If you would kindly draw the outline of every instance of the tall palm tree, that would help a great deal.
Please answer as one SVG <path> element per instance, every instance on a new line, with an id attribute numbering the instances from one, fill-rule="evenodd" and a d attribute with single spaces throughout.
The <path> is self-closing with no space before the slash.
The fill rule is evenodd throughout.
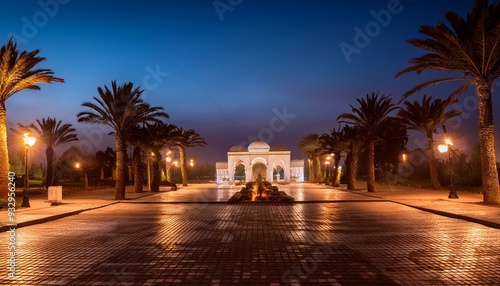
<path id="1" fill-rule="evenodd" d="M 354 107 L 350 105 L 352 109 L 352 113 L 344 113 L 337 117 L 338 122 L 358 126 L 366 138 L 367 148 L 367 188 L 368 192 L 375 192 L 375 161 L 375 146 L 376 142 L 382 139 L 380 136 L 385 127 L 386 127 L 395 119 L 388 115 L 397 108 L 392 102 L 391 97 L 383 94 L 379 96 L 379 92 L 366 95 L 366 98 L 358 98 L 359 107 Z"/>
<path id="2" fill-rule="evenodd" d="M 186 149 L 194 147 L 203 147 L 207 146 L 205 139 L 199 134 L 195 130 L 191 129 L 186 130 L 181 127 L 178 127 L 176 133 L 177 131 L 177 137 L 175 145 L 178 148 L 180 157 L 181 173 L 183 187 L 188 185 L 188 179 L 186 159 Z"/>
<path id="3" fill-rule="evenodd" d="M 315 134 L 310 134 L 303 136 L 297 146 L 308 158 L 309 177 L 309 181 L 314 183 L 319 182 L 320 178 L 320 156 L 325 154 L 324 148 L 319 135 L 314 133 Z"/>
<path id="4" fill-rule="evenodd" d="M 339 126 L 339 130 L 331 129 L 329 133 L 324 133 L 320 138 L 325 152 L 329 154 L 333 154 L 334 170 L 333 174 L 330 181 L 333 187 L 337 187 L 340 186 L 339 168 L 340 166 L 341 153 L 347 149 L 347 145 L 345 140 L 343 136 L 344 135 L 342 131 Z"/>
<path id="5" fill-rule="evenodd" d="M 152 107 L 143 101 L 141 95 L 143 91 L 138 87 L 134 88 L 132 83 L 126 83 L 121 86 L 116 85 L 116 81 L 112 81 L 110 90 L 107 86 L 97 88 L 100 98 L 94 97 L 96 103 L 88 102 L 82 103 L 82 106 L 89 108 L 91 110 L 78 113 L 78 121 L 83 123 L 107 125 L 113 130 L 110 134 L 115 135 L 116 155 L 116 184 L 115 199 L 125 199 L 126 161 L 126 136 L 135 125 L 142 122 L 161 122 L 160 117 L 168 118 L 168 115 L 162 111 L 163 107 Z"/>
<path id="6" fill-rule="evenodd" d="M 408 130 L 406 125 L 399 120 L 395 120 L 386 127 L 381 135 L 381 137 L 385 140 L 376 146 L 375 163 L 387 172 L 384 172 L 386 181 L 396 183 L 399 178 L 399 166 L 404 154 L 408 152 L 406 145 L 408 142 Z M 388 173 L 388 172 L 391 168 L 392 172 Z"/>
<path id="7" fill-rule="evenodd" d="M 90 154 L 87 154 L 77 146 L 72 146 L 61 155 L 60 160 L 63 162 L 69 163 L 68 167 L 72 168 L 76 168 L 79 172 L 83 170 L 84 179 L 84 183 L 85 189 L 87 192 L 89 183 L 89 178 L 88 174 L 93 170 L 99 167 L 99 163 L 97 157 Z M 74 165 L 78 162 L 78 166 Z"/>
<path id="8" fill-rule="evenodd" d="M 130 129 L 130 131 L 127 135 L 127 140 L 132 146 L 132 169 L 134 180 L 134 191 L 137 193 L 143 193 L 143 166 L 142 157 L 144 152 L 146 148 L 146 131 L 144 127 L 137 125 Z"/>
<path id="9" fill-rule="evenodd" d="M 437 129 L 440 125 L 444 126 L 446 121 L 454 117 L 461 115 L 462 112 L 455 110 L 447 110 L 449 106 L 457 101 L 449 97 L 445 100 L 439 99 L 432 100 L 432 96 L 424 95 L 421 103 L 417 101 L 412 102 L 408 101 L 404 101 L 405 108 L 400 108 L 397 114 L 407 126 L 408 129 L 419 131 L 425 134 L 427 142 L 427 150 L 429 158 L 430 175 L 433 189 L 438 189 L 441 187 L 438 179 L 438 175 L 434 150 L 434 141 L 433 134 L 437 133 Z"/>
<path id="10" fill-rule="evenodd" d="M 347 190 L 356 190 L 356 183 L 358 168 L 359 157 L 363 148 L 365 144 L 365 138 L 361 135 L 360 131 L 360 127 L 354 126 L 345 125 L 342 129 L 342 137 L 346 144 L 346 150 L 347 154 L 345 162 L 346 166 L 347 180 Z"/>
<path id="11" fill-rule="evenodd" d="M 26 125 L 19 124 L 20 130 L 27 130 L 35 134 L 39 141 L 45 145 L 46 149 L 45 151 L 46 155 L 47 168 L 45 186 L 47 188 L 53 184 L 54 178 L 54 172 L 53 163 L 55 154 L 54 149 L 58 146 L 74 141 L 78 141 L 77 135 L 71 124 L 62 124 L 62 121 L 55 118 L 48 117 L 41 120 L 37 119 L 37 125 L 34 124 Z"/>
<path id="12" fill-rule="evenodd" d="M 99 178 L 102 180 L 105 179 L 105 175 L 110 172 L 112 176 L 113 169 L 115 166 L 116 160 L 116 156 L 115 152 L 111 147 L 107 147 L 104 152 L 101 150 L 96 152 L 95 156 L 98 163 L 98 165 L 100 169 L 100 174 Z"/>
<path id="13" fill-rule="evenodd" d="M 476 0 L 472 9 L 465 18 L 459 16 L 455 13 L 449 11 L 445 15 L 449 24 L 440 23 L 434 26 L 422 26 L 419 32 L 424 35 L 426 39 L 412 39 L 407 42 L 429 52 L 425 55 L 414 58 L 410 61 L 411 65 L 395 75 L 397 77 L 410 72 L 415 72 L 419 75 L 422 71 L 429 70 L 445 71 L 461 75 L 454 77 L 446 77 L 426 81 L 418 85 L 404 94 L 404 98 L 429 86 L 445 82 L 456 81 L 466 81 L 451 94 L 452 97 L 464 92 L 471 86 L 475 86 L 479 104 L 479 115 L 478 120 L 481 157 L 483 197 L 483 202 L 500 204 L 500 187 L 496 161 L 492 101 L 492 89 L 500 76 L 500 1 L 489 4 L 488 0 Z"/>
<path id="14" fill-rule="evenodd" d="M 0 186 L 7 186 L 8 182 L 9 163 L 8 156 L 7 136 L 6 113 L 6 100 L 18 92 L 26 89 L 35 90 L 40 90 L 38 84 L 42 83 L 47 84 L 54 82 L 64 82 L 63 78 L 54 77 L 53 72 L 49 69 L 39 69 L 35 67 L 46 59 L 38 56 L 39 50 L 35 50 L 30 52 L 25 51 L 19 52 L 16 44 L 12 38 L 0 50 Z M 0 187 L 0 198 L 7 198 L 7 187 Z"/>
<path id="15" fill-rule="evenodd" d="M 151 191 L 158 192 L 160 187 L 161 177 L 160 170 L 161 154 L 161 150 L 165 148 L 170 148 L 176 144 L 177 137 L 178 135 L 176 126 L 171 124 L 157 123 L 153 124 L 147 124 L 142 128 L 143 136 L 143 141 L 141 145 L 147 150 L 147 156 L 151 156 L 151 173 L 152 177 L 151 182 Z"/>

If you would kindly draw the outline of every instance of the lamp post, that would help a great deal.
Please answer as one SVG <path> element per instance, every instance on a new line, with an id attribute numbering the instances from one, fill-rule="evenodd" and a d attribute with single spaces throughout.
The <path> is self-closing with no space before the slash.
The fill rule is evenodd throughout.
<path id="1" fill-rule="evenodd" d="M 325 172 L 327 172 L 325 185 L 328 185 L 328 182 L 330 178 L 330 167 L 331 161 L 330 163 L 331 158 L 329 155 L 326 159 L 325 164 Z"/>
<path id="2" fill-rule="evenodd" d="M 452 150 L 450 146 L 454 146 L 453 145 L 452 141 L 448 138 L 449 139 L 445 139 L 445 144 L 442 144 L 438 145 L 438 148 L 439 152 L 443 153 L 447 152 L 448 154 L 448 159 L 450 178 L 450 192 L 448 198 L 453 199 L 457 199 L 459 198 L 456 192 L 454 185 L 454 176 L 451 159 L 451 154 Z"/>
<path id="3" fill-rule="evenodd" d="M 154 154 L 152 151 L 149 156 L 148 154 L 147 167 L 147 171 L 148 187 L 149 191 L 151 191 L 151 178 L 150 161 L 150 156 L 154 156 Z"/>
<path id="4" fill-rule="evenodd" d="M 170 179 L 169 169 L 170 170 L 169 166 L 171 161 L 171 157 L 170 156 L 171 152 L 169 149 L 166 154 L 166 180 L 169 181 L 170 181 L 171 177 Z"/>
<path id="5" fill-rule="evenodd" d="M 78 161 L 76 164 L 75 162 L 75 168 L 79 170 L 81 167 L 84 174 L 85 191 L 88 191 L 88 176 L 86 170 L 82 164 L 81 165 Z"/>
<path id="6" fill-rule="evenodd" d="M 177 158 L 176 154 L 174 154 L 174 159 L 172 167 L 173 167 L 173 174 L 171 190 L 177 190 L 176 181 L 176 170 L 177 162 L 176 158 Z"/>
<path id="7" fill-rule="evenodd" d="M 36 141 L 36 137 L 30 136 L 29 137 L 29 133 L 24 133 L 25 156 L 25 184 L 23 192 L 23 196 L 22 207 L 30 207 L 29 198 L 29 178 L 28 159 L 28 149 L 34 145 Z"/>

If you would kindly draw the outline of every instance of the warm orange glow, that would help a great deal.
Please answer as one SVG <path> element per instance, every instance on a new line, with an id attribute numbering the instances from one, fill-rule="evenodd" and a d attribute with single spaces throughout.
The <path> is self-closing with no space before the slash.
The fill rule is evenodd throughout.
<path id="1" fill-rule="evenodd" d="M 438 144 L 438 149 L 440 153 L 444 153 L 448 151 L 448 144 L 440 144 L 439 146 Z"/>
<path id="2" fill-rule="evenodd" d="M 403 161 L 406 161 L 407 157 L 406 153 L 405 155 L 404 153 L 402 156 Z"/>
<path id="3" fill-rule="evenodd" d="M 445 139 L 445 144 L 452 146 L 453 146 L 453 144 L 450 138 L 446 138 L 448 139 Z"/>
<path id="4" fill-rule="evenodd" d="M 79 165 L 81 164 L 77 162 L 75 165 L 75 168 L 78 169 L 79 169 L 81 165 Z"/>
<path id="5" fill-rule="evenodd" d="M 192 158 L 190 161 L 190 166 L 193 167 L 194 165 L 194 161 Z"/>
<path id="6" fill-rule="evenodd" d="M 171 157 L 166 157 L 167 164 L 168 163 L 172 162 L 171 161 Z"/>
<path id="7" fill-rule="evenodd" d="M 26 147 L 31 147 L 35 144 L 36 140 L 36 137 L 30 136 L 29 137 L 29 133 L 24 133 L 24 143 Z"/>

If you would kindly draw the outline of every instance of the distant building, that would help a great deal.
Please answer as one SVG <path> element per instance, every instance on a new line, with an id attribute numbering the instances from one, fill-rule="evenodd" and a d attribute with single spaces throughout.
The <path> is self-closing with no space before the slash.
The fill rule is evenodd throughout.
<path id="1" fill-rule="evenodd" d="M 277 145 L 270 147 L 265 141 L 254 141 L 247 148 L 241 145 L 237 145 L 230 148 L 228 152 L 228 162 L 216 162 L 216 178 L 218 183 L 228 182 L 233 183 L 236 181 L 254 181 L 260 173 L 267 181 L 282 181 L 287 182 L 291 181 L 304 182 L 304 160 L 290 160 L 291 152 L 285 145 Z"/>

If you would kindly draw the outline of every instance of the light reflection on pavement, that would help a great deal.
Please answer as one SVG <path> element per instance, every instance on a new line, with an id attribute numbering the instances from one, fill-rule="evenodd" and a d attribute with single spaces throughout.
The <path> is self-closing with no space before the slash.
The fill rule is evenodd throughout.
<path id="1" fill-rule="evenodd" d="M 138 202 L 144 201 L 153 202 L 226 202 L 233 194 L 241 189 L 242 185 L 227 185 L 205 184 L 194 184 L 186 187 L 179 186 L 178 191 L 170 191 L 168 187 L 162 187 L 160 194 L 153 196 L 134 200 Z M 277 185 L 280 191 L 283 191 L 295 198 L 295 201 L 328 201 L 351 200 L 373 200 L 374 198 L 361 195 L 354 192 L 340 192 L 331 188 L 325 187 L 324 185 L 304 183 L 292 183 L 285 185 Z"/>

